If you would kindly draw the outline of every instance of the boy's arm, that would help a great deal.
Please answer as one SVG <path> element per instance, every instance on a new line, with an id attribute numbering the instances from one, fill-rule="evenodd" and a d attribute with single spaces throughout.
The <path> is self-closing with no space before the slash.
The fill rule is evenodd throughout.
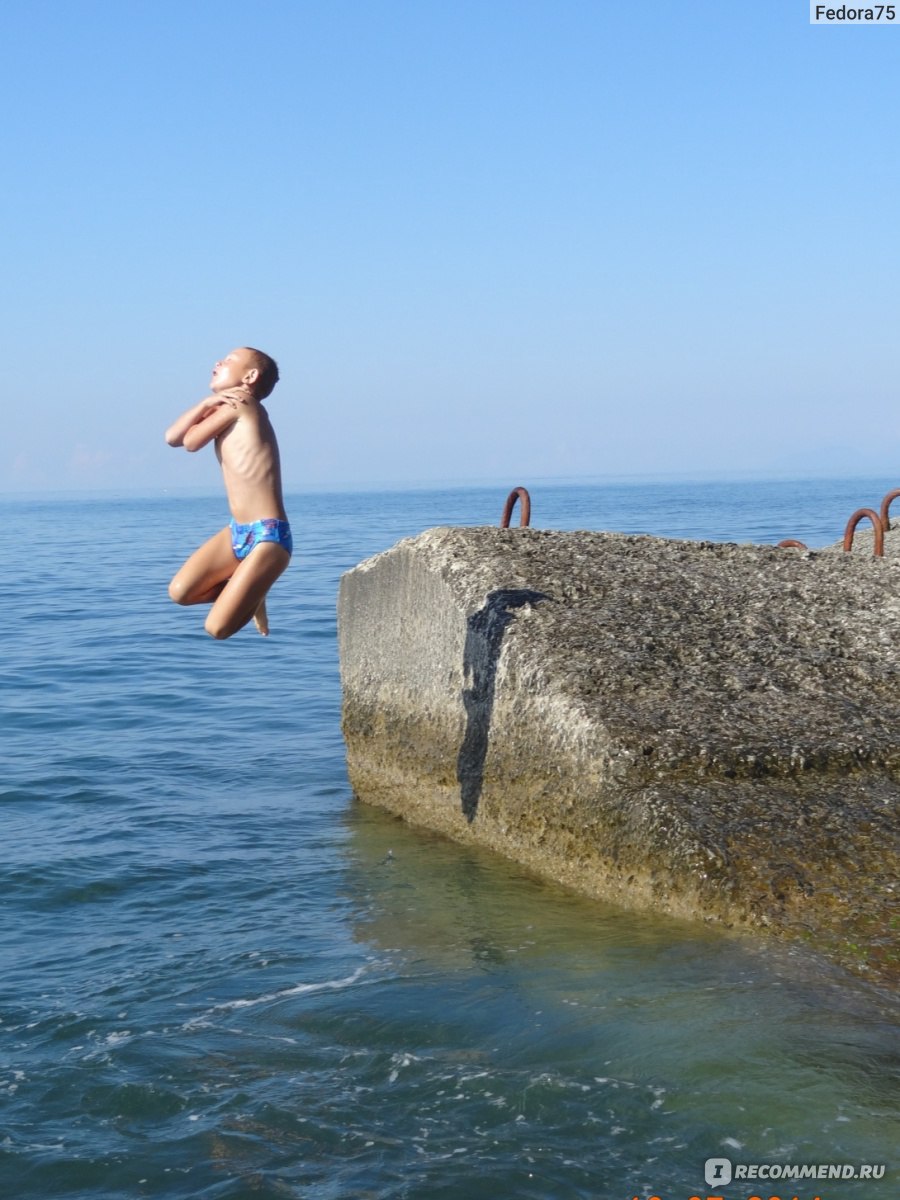
<path id="1" fill-rule="evenodd" d="M 202 415 L 200 420 L 190 426 L 184 434 L 181 443 L 188 452 L 195 452 L 202 448 L 217 437 L 237 421 L 238 415 L 237 407 L 228 402 L 224 402 L 205 415 Z"/>
<path id="2" fill-rule="evenodd" d="M 165 434 L 165 439 L 168 445 L 174 447 L 181 447 L 184 443 L 184 438 L 189 429 L 208 416 L 225 402 L 216 396 L 209 396 L 190 408 L 177 419 L 167 430 Z"/>

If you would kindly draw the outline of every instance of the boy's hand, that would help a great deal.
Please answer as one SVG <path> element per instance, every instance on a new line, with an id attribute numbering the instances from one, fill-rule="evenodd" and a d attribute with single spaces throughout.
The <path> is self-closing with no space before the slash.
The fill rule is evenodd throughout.
<path id="1" fill-rule="evenodd" d="M 217 394 L 217 399 L 227 404 L 237 411 L 241 405 L 245 405 L 252 397 L 252 393 L 247 388 L 241 387 L 237 387 L 224 390 Z"/>

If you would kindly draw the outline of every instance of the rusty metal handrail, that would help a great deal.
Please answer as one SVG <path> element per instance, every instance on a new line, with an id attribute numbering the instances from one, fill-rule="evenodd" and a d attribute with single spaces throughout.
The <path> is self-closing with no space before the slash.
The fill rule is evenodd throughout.
<path id="1" fill-rule="evenodd" d="M 891 503 L 900 495 L 900 487 L 887 493 L 882 500 L 880 514 L 869 508 L 861 508 L 855 511 L 848 520 L 843 537 L 843 551 L 851 552 L 856 528 L 862 519 L 869 519 L 873 525 L 874 535 L 874 556 L 884 557 L 884 535 L 890 528 L 889 512 Z M 519 528 L 529 527 L 531 515 L 531 501 L 529 493 L 526 488 L 519 486 L 512 489 L 506 500 L 500 522 L 500 528 L 508 529 L 517 502 L 520 510 Z M 777 543 L 777 548 L 793 548 L 808 550 L 808 545 L 796 539 L 785 539 Z"/>
<path id="2" fill-rule="evenodd" d="M 531 502 L 528 491 L 523 487 L 516 487 L 510 493 L 506 501 L 500 523 L 500 527 L 504 529 L 509 528 L 511 518 L 516 502 L 519 501 L 520 507 L 519 527 L 526 527 L 530 524 Z"/>
<path id="3" fill-rule="evenodd" d="M 843 550 L 847 552 L 851 551 L 855 529 L 860 521 L 867 518 L 871 520 L 874 530 L 874 555 L 879 557 L 884 555 L 884 526 L 880 516 L 871 508 L 862 508 L 855 511 L 849 519 L 845 530 L 843 542 Z"/>
<path id="4" fill-rule="evenodd" d="M 892 501 L 900 495 L 900 488 L 889 491 L 885 496 L 881 502 L 880 513 L 880 517 L 883 527 L 884 532 L 887 533 L 891 527 L 889 517 L 889 512 Z"/>

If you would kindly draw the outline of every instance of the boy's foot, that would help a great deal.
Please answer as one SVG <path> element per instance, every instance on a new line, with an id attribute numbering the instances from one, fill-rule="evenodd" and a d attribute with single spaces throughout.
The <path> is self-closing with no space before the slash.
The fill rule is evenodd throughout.
<path id="1" fill-rule="evenodd" d="M 269 632 L 269 628 L 265 598 L 260 603 L 254 615 L 254 622 L 259 633 L 263 636 L 268 636 Z"/>

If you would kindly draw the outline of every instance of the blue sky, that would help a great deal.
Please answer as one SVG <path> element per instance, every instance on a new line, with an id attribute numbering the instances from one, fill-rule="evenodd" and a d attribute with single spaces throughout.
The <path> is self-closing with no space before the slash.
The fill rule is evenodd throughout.
<path id="1" fill-rule="evenodd" d="M 550 477 L 900 473 L 898 278 L 900 27 L 810 27 L 807 0 L 593 0 L 258 0 L 252 5 L 221 0 L 12 0 L 1 9 L 4 186 L 1 191 L 7 435 L 0 450 L 0 490 L 219 487 L 212 450 L 194 457 L 165 447 L 161 433 L 178 413 L 205 394 L 211 362 L 236 344 L 256 344 L 279 358 L 283 379 L 270 401 L 289 487 L 485 481 L 504 487 Z"/>

